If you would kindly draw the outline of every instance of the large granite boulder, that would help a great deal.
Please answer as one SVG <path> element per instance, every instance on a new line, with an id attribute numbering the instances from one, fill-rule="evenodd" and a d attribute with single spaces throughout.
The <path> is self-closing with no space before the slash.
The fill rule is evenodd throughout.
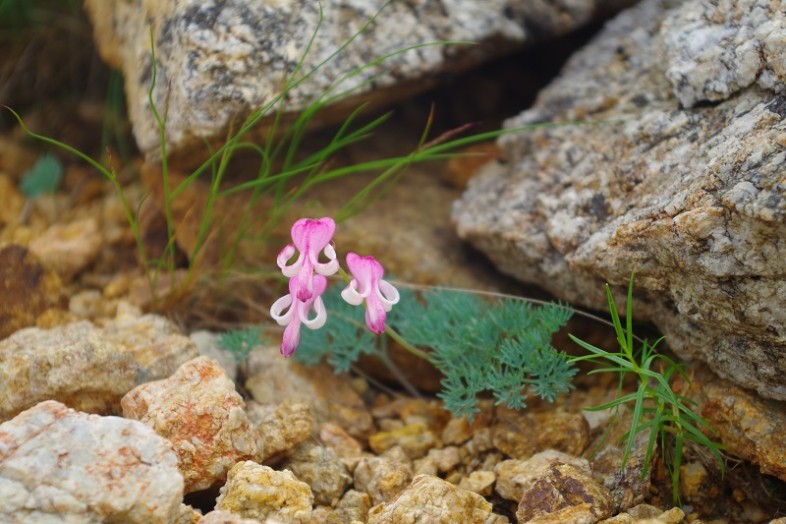
<path id="1" fill-rule="evenodd" d="M 384 0 L 281 0 L 261 3 L 248 0 L 208 1 L 204 0 L 113 2 L 86 0 L 85 4 L 95 27 L 96 40 L 103 59 L 124 73 L 129 112 L 139 147 L 149 158 L 158 156 L 159 133 L 147 99 L 152 73 L 150 31 L 152 25 L 159 74 L 153 97 L 160 111 L 168 104 L 169 152 L 184 158 L 190 145 L 204 149 L 204 139 L 224 139 L 229 123 L 272 100 L 296 67 L 320 21 L 320 3 L 325 16 L 303 64 L 302 72 L 308 72 L 327 59 L 382 8 Z M 287 107 L 296 111 L 322 95 L 331 85 L 354 69 L 388 53 L 413 45 L 437 41 L 473 41 L 482 45 L 428 46 L 390 58 L 379 68 L 368 68 L 340 85 L 332 94 L 360 85 L 359 95 L 374 90 L 374 102 L 386 102 L 432 85 L 437 73 L 461 70 L 513 48 L 567 32 L 633 0 L 575 0 L 557 3 L 526 0 L 454 0 L 449 2 L 428 0 L 415 2 L 390 2 L 369 30 L 352 44 L 322 65 L 319 71 L 287 96 Z M 343 109 L 357 105 L 360 99 L 345 100 Z"/>
<path id="2" fill-rule="evenodd" d="M 635 270 L 636 318 L 651 320 L 666 336 L 671 347 L 683 357 L 703 360 L 718 374 L 771 399 L 786 400 L 786 173 L 786 98 L 784 94 L 786 33 L 786 13 L 779 2 L 747 0 L 717 2 L 646 0 L 615 18 L 593 42 L 572 58 L 558 79 L 542 92 L 534 107 L 506 123 L 509 128 L 542 121 L 592 119 L 597 125 L 567 125 L 507 136 L 500 140 L 503 160 L 487 166 L 455 205 L 453 215 L 459 234 L 484 252 L 505 272 L 527 282 L 536 282 L 559 297 L 589 308 L 605 309 L 602 285 L 607 280 L 621 293 Z"/>

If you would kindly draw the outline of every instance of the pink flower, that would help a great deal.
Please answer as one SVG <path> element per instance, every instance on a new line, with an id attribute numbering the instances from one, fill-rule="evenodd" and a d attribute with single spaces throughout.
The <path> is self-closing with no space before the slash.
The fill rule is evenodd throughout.
<path id="1" fill-rule="evenodd" d="M 304 218 L 295 222 L 291 229 L 291 236 L 293 243 L 288 244 L 282 249 L 277 258 L 277 264 L 281 269 L 283 274 L 290 278 L 296 277 L 298 281 L 297 292 L 297 298 L 302 301 L 308 300 L 315 293 L 314 282 L 314 272 L 324 276 L 333 275 L 338 269 L 339 265 L 336 254 L 331 242 L 336 226 L 334 220 L 328 216 L 320 219 L 312 219 Z M 298 257 L 294 263 L 286 265 L 296 251 L 300 251 Z M 323 263 L 319 261 L 320 252 L 324 254 L 329 261 Z"/>
<path id="2" fill-rule="evenodd" d="M 351 305 L 360 305 L 365 299 L 366 305 L 365 321 L 370 331 L 377 334 L 383 333 L 385 329 L 386 314 L 399 300 L 400 296 L 395 287 L 382 279 L 384 271 L 380 263 L 370 256 L 363 257 L 351 252 L 346 255 L 347 266 L 353 278 L 341 294 L 344 300 Z"/>
<path id="3" fill-rule="evenodd" d="M 288 357 L 294 353 L 299 343 L 301 324 L 311 329 L 319 329 L 324 325 L 327 319 L 327 313 L 321 297 L 327 287 L 327 279 L 320 275 L 314 275 L 312 279 L 312 295 L 304 301 L 299 298 L 299 279 L 291 278 L 289 282 L 289 294 L 278 299 L 271 307 L 270 313 L 274 320 L 281 326 L 286 326 L 281 347 L 281 356 Z M 315 317 L 311 319 L 307 317 L 313 305 Z"/>

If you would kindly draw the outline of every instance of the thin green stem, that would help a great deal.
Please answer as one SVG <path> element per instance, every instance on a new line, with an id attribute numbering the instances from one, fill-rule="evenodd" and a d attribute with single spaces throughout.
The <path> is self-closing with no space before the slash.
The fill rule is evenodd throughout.
<path id="1" fill-rule="evenodd" d="M 148 92 L 148 101 L 159 131 L 159 138 L 161 162 L 162 182 L 167 239 L 163 256 L 170 279 L 170 285 L 174 284 L 175 255 L 174 250 L 175 237 L 174 232 L 174 222 L 172 208 L 173 199 L 168 167 L 167 136 L 166 131 L 167 123 L 167 100 L 163 110 L 163 115 L 159 112 L 153 96 L 158 74 L 157 61 L 153 28 L 152 25 L 149 29 L 150 40 L 152 77 Z M 164 99 L 168 100 L 169 86 Z M 152 290 L 155 296 L 155 290 Z"/>
<path id="2" fill-rule="evenodd" d="M 389 326 L 386 325 L 385 330 L 385 334 L 389 336 L 393 340 L 396 342 L 403 348 L 413 355 L 417 357 L 430 362 L 429 354 L 417 348 L 408 342 L 395 330 Z"/>

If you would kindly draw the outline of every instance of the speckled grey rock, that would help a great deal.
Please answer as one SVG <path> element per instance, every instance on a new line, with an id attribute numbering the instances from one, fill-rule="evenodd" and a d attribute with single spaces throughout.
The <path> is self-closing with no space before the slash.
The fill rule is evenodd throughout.
<path id="1" fill-rule="evenodd" d="M 0 342 L 0 420 L 8 418 L 41 401 L 51 399 L 57 400 L 82 411 L 101 414 L 120 413 L 120 398 L 138 384 L 169 376 L 181 364 L 197 356 L 194 344 L 186 337 L 178 333 L 176 327 L 164 318 L 155 315 L 133 316 L 120 310 L 117 318 L 100 328 L 85 320 L 50 329 L 26 328 Z"/>
<path id="2" fill-rule="evenodd" d="M 153 27 L 158 63 L 158 81 L 153 95 L 160 111 L 168 101 L 168 129 L 170 153 L 195 145 L 203 149 L 203 139 L 224 138 L 228 123 L 269 102 L 278 92 L 301 58 L 317 26 L 320 3 L 302 0 L 279 0 L 262 4 L 245 0 L 216 1 L 111 2 L 88 0 L 85 4 L 95 26 L 96 41 L 104 59 L 124 73 L 130 117 L 140 149 L 151 157 L 157 154 L 160 136 L 147 101 L 152 69 L 149 26 Z M 599 11 L 610 11 L 631 2 L 627 0 L 574 0 L 558 3 L 523 0 L 456 0 L 448 1 L 391 2 L 369 31 L 331 60 L 287 97 L 288 108 L 298 109 L 318 97 L 350 71 L 385 54 L 413 45 L 440 40 L 478 41 L 480 46 L 431 46 L 391 57 L 382 69 L 369 68 L 340 85 L 332 94 L 372 81 L 360 90 L 378 89 L 378 100 L 389 100 L 393 92 L 379 88 L 399 86 L 398 96 L 429 86 L 439 71 L 464 69 L 481 60 L 518 46 L 572 30 L 596 17 Z M 307 72 L 329 57 L 382 7 L 384 0 L 329 0 L 320 2 L 325 16 L 303 67 Z"/>
<path id="3" fill-rule="evenodd" d="M 782 92 L 786 78 L 786 55 L 782 52 L 786 44 L 786 20 L 782 3 L 768 0 L 721 0 L 716 2 L 698 1 L 686 2 L 668 15 L 661 30 L 665 52 L 669 61 L 665 72 L 680 102 L 687 108 L 702 102 L 725 100 L 735 93 L 755 84 L 763 88 Z"/>
<path id="4" fill-rule="evenodd" d="M 710 2 L 646 0 L 615 18 L 595 40 L 572 58 L 558 79 L 541 93 L 536 106 L 506 124 L 513 127 L 535 122 L 588 118 L 605 121 L 595 126 L 564 126 L 507 136 L 500 141 L 504 161 L 490 165 L 473 179 L 467 192 L 453 207 L 458 233 L 486 253 L 503 272 L 540 285 L 559 297 L 583 306 L 606 309 L 602 283 L 612 283 L 620 301 L 631 273 L 636 271 L 636 318 L 654 322 L 680 357 L 702 359 L 718 374 L 768 397 L 786 400 L 786 308 L 786 181 L 782 172 L 786 151 L 786 97 L 768 89 L 769 70 L 782 71 L 774 55 L 760 54 L 762 77 L 747 88 L 737 73 L 707 81 L 706 67 L 682 68 L 676 87 L 672 83 L 678 65 L 687 63 L 676 42 L 699 27 L 689 24 Z M 730 14 L 705 17 L 702 23 L 721 33 L 723 24 L 736 25 L 734 38 L 712 40 L 716 56 L 733 56 L 731 72 L 747 68 L 748 53 L 734 54 L 727 46 L 748 46 L 739 40 L 762 29 L 752 25 L 767 2 L 744 1 Z M 769 23 L 783 23 L 786 13 L 776 8 Z M 685 110 L 679 99 L 687 103 L 710 99 L 715 101 Z M 721 100 L 715 96 L 724 91 L 735 95 Z"/>
<path id="5" fill-rule="evenodd" d="M 104 417 L 78 412 L 56 401 L 44 401 L 0 426 L 0 523 L 86 523 L 119 522 L 146 524 L 169 524 L 180 515 L 184 481 L 177 467 L 177 458 L 169 442 L 142 423 L 115 417 Z"/>

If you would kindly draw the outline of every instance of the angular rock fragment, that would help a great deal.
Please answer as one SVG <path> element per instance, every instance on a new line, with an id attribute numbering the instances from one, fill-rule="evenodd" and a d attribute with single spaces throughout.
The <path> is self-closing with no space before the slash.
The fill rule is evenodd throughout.
<path id="1" fill-rule="evenodd" d="M 234 382 L 236 382 L 238 371 L 238 363 L 233 356 L 231 352 L 220 346 L 220 335 L 209 331 L 197 331 L 189 333 L 189 337 L 194 342 L 200 355 L 203 355 L 217 360 L 228 376 Z"/>
<path id="2" fill-rule="evenodd" d="M 461 452 L 459 448 L 455 446 L 449 446 L 442 448 L 435 448 L 428 450 L 428 454 L 427 456 L 433 460 L 438 471 L 443 474 L 448 472 L 453 469 L 461 463 Z"/>
<path id="3" fill-rule="evenodd" d="M 291 470 L 299 480 L 307 483 L 311 488 L 315 503 L 328 506 L 336 506 L 346 489 L 353 479 L 349 474 L 346 467 L 335 452 L 330 448 L 304 442 L 284 463 L 282 468 Z"/>
<path id="4" fill-rule="evenodd" d="M 367 493 L 374 505 L 390 501 L 404 489 L 412 481 L 413 474 L 411 466 L 404 462 L 383 457 L 364 457 L 358 463 L 354 472 L 354 489 Z"/>
<path id="5" fill-rule="evenodd" d="M 14 244 L 0 246 L 0 295 L 3 299 L 0 303 L 0 339 L 7 337 L 16 331 L 36 324 L 37 318 L 49 309 L 66 309 L 67 301 L 60 278 L 54 271 L 45 268 L 38 259 L 23 246 Z"/>
<path id="6" fill-rule="evenodd" d="M 598 524 L 679 524 L 684 522 L 685 514 L 681 509 L 676 507 L 666 511 L 664 511 L 656 507 L 645 504 L 640 504 L 629 509 L 628 511 L 603 520 Z"/>
<path id="7" fill-rule="evenodd" d="M 591 524 L 612 515 L 614 507 L 614 503 L 607 489 L 600 485 L 591 478 L 570 465 L 553 465 L 537 479 L 522 496 L 516 514 L 519 523 L 536 522 L 544 524 L 549 523 L 571 522 Z"/>
<path id="8" fill-rule="evenodd" d="M 497 479 L 496 474 L 492 471 L 478 470 L 480 471 L 474 471 L 462 478 L 459 484 L 459 488 L 477 493 L 482 496 L 487 497 L 492 495 L 494 485 Z"/>
<path id="9" fill-rule="evenodd" d="M 171 441 L 179 459 L 179 466 L 185 480 L 185 492 L 190 492 L 209 488 L 217 482 L 225 479 L 227 471 L 237 462 L 253 458 L 257 453 L 256 441 L 258 437 L 244 410 L 244 402 L 216 360 L 202 356 L 185 363 L 170 378 L 140 385 L 124 396 L 121 403 L 125 417 L 138 420 L 152 427 L 160 435 Z"/>
<path id="10" fill-rule="evenodd" d="M 339 502 L 336 508 L 336 512 L 340 522 L 352 522 L 357 521 L 362 522 L 366 522 L 368 518 L 368 513 L 371 507 L 371 501 L 369 496 L 365 493 L 351 489 L 347 491 Z"/>
<path id="11" fill-rule="evenodd" d="M 354 472 L 355 466 L 362 456 L 363 450 L 363 446 L 355 439 L 348 434 L 342 429 L 334 424 L 327 422 L 320 425 L 319 440 L 326 446 L 332 449 L 341 459 L 347 467 L 350 472 Z"/>
<path id="12" fill-rule="evenodd" d="M 256 460 L 262 462 L 278 459 L 294 450 L 312 435 L 314 423 L 311 407 L 307 404 L 287 400 L 277 405 L 260 406 L 257 402 L 251 404 L 252 409 L 249 409 L 249 416 L 257 429 L 259 436 Z"/>
<path id="13" fill-rule="evenodd" d="M 372 419 L 363 401 L 342 377 L 338 377 L 328 366 L 305 367 L 291 360 L 281 358 L 277 347 L 266 347 L 253 352 L 250 358 L 250 376 L 245 385 L 255 401 L 262 405 L 275 404 L 288 400 L 305 403 L 312 407 L 315 416 L 322 421 L 330 421 L 340 426 L 352 436 L 367 437 L 371 432 L 373 424 Z"/>
<path id="14" fill-rule="evenodd" d="M 650 432 L 643 431 L 636 435 L 623 469 L 623 461 L 627 440 L 624 434 L 630 429 L 630 411 L 625 410 L 625 415 L 610 422 L 611 426 L 604 434 L 599 436 L 596 442 L 590 449 L 598 450 L 592 455 L 592 475 L 597 481 L 610 490 L 617 512 L 624 511 L 633 506 L 642 503 L 650 491 L 651 481 L 649 472 L 643 475 Z M 657 453 L 658 445 L 656 440 L 653 450 Z"/>
<path id="15" fill-rule="evenodd" d="M 372 435 L 369 439 L 369 446 L 375 453 L 380 454 L 395 446 L 401 446 L 406 452 L 410 459 L 421 457 L 436 445 L 436 438 L 425 423 L 421 422 L 417 422 L 389 431 L 383 431 Z"/>
<path id="16" fill-rule="evenodd" d="M 701 383 L 701 394 L 705 399 L 701 412 L 718 432 L 717 439 L 726 446 L 728 452 L 747 460 L 759 466 L 762 473 L 776 476 L 782 480 L 786 481 L 786 409 L 784 403 L 759 398 L 750 392 L 721 380 Z"/>
<path id="17" fill-rule="evenodd" d="M 299 480 L 289 471 L 277 471 L 250 461 L 238 462 L 228 473 L 226 484 L 221 487 L 219 496 L 216 501 L 216 509 L 231 512 L 247 518 L 291 524 L 309 523 L 313 501 L 313 497 L 309 486 Z"/>
<path id="18" fill-rule="evenodd" d="M 215 510 L 207 513 L 199 520 L 197 524 L 258 524 L 260 521 L 256 519 L 252 519 L 244 518 L 234 513 L 221 510 Z"/>
<path id="19" fill-rule="evenodd" d="M 589 476 L 592 472 L 589 463 L 586 459 L 577 457 L 553 450 L 545 450 L 525 460 L 514 459 L 502 461 L 495 466 L 494 471 L 497 477 L 496 492 L 505 499 L 516 501 L 520 501 L 524 493 L 530 490 L 533 484 L 540 479 L 555 465 L 564 464 L 570 465 L 583 474 Z"/>
<path id="20" fill-rule="evenodd" d="M 391 524 L 405 522 L 427 522 L 437 524 L 453 524 L 458 522 L 475 523 L 483 523 L 492 517 L 492 505 L 478 494 L 459 488 L 437 477 L 426 475 L 419 475 L 413 479 L 411 484 L 394 499 L 389 502 L 373 507 L 369 514 L 368 524 Z"/>
<path id="21" fill-rule="evenodd" d="M 491 435 L 494 446 L 511 458 L 526 459 L 538 452 L 550 449 L 558 450 L 571 455 L 580 455 L 589 443 L 589 429 L 588 422 L 581 414 L 564 412 L 559 410 L 531 414 L 504 410 L 498 410 L 499 421 L 491 427 Z"/>
<path id="22" fill-rule="evenodd" d="M 41 235 L 33 239 L 28 246 L 31 252 L 39 258 L 44 266 L 58 273 L 64 281 L 68 282 L 77 274 L 86 268 L 98 257 L 103 240 L 97 220 L 93 218 L 85 218 L 68 223 L 52 225 Z"/>
<path id="23" fill-rule="evenodd" d="M 177 466 L 177 458 L 170 443 L 144 424 L 116 417 L 104 417 L 78 412 L 56 401 L 44 401 L 0 426 L 0 521 L 5 523 L 58 522 L 122 522 L 144 524 L 170 524 L 180 515 L 184 482 Z"/>

